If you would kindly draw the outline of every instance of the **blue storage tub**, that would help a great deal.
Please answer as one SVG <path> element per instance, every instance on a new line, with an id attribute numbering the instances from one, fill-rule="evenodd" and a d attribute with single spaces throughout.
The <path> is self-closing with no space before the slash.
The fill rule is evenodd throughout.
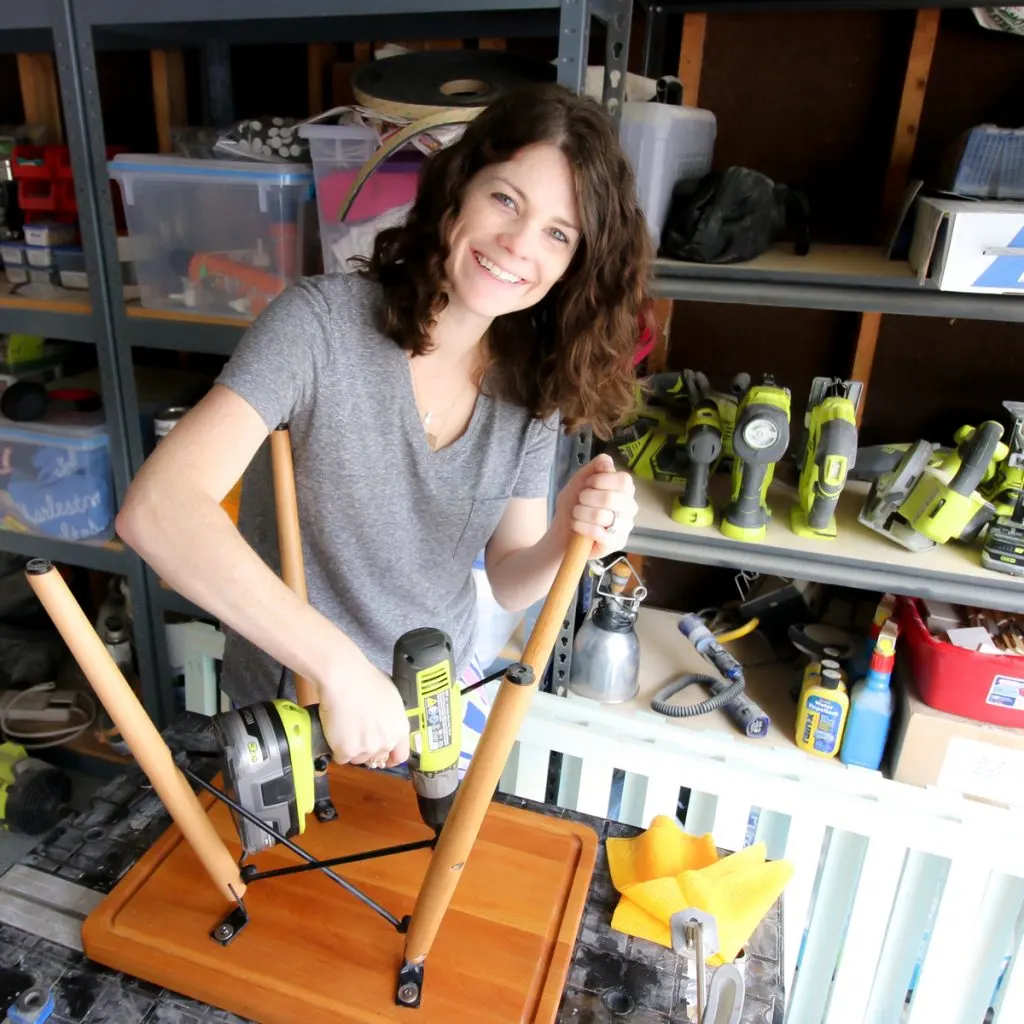
<path id="1" fill-rule="evenodd" d="M 15 422 L 0 416 L 0 528 L 68 541 L 108 540 L 114 537 L 115 502 L 109 440 L 102 414 L 60 410 L 47 415 L 42 421 Z"/>

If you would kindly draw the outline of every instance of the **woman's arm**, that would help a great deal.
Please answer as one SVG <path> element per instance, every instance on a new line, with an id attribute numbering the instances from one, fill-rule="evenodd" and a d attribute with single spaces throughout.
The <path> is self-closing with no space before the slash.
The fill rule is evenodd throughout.
<path id="1" fill-rule="evenodd" d="M 551 525 L 547 524 L 548 498 L 512 498 L 486 548 L 485 560 L 488 579 L 496 601 L 508 612 L 522 611 L 544 597 L 550 589 L 573 532 L 594 538 L 593 558 L 600 558 L 623 547 L 632 528 L 637 509 L 632 478 L 628 473 L 617 471 L 610 456 L 602 454 L 577 471 L 558 495 Z"/>
<path id="2" fill-rule="evenodd" d="M 288 587 L 246 542 L 220 504 L 268 436 L 267 426 L 254 408 L 228 388 L 216 385 L 160 443 L 134 479 L 116 521 L 117 533 L 173 588 L 280 662 L 317 685 L 322 703 L 329 705 L 334 728 L 329 736 L 337 760 L 361 760 L 390 754 L 395 764 L 407 757 L 407 725 L 399 694 L 389 679 L 372 666 L 352 640 Z"/>

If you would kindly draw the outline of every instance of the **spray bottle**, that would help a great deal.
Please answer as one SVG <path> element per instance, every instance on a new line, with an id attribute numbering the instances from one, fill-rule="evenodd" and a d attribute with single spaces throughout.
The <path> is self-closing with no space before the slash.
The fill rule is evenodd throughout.
<path id="1" fill-rule="evenodd" d="M 885 593 L 877 605 L 869 631 L 861 651 L 850 659 L 848 666 L 849 679 L 860 680 L 868 670 L 875 648 L 876 642 L 884 625 L 892 618 L 896 604 L 896 597 L 892 594 Z"/>
<path id="2" fill-rule="evenodd" d="M 882 628 L 877 638 L 867 674 L 852 687 L 849 719 L 840 753 L 842 763 L 878 770 L 884 755 L 894 709 L 894 699 L 890 687 L 890 679 L 895 657 L 895 645 L 898 634 L 898 626 L 895 620 L 889 619 Z"/>

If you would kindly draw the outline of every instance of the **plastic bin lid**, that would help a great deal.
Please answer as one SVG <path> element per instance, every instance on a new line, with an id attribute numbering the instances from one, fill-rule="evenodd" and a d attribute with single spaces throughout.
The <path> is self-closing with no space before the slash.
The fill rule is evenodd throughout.
<path id="1" fill-rule="evenodd" d="M 346 138 L 365 138 L 373 141 L 378 137 L 375 129 L 367 125 L 346 125 L 323 123 L 300 124 L 296 133 L 303 138 L 327 138 L 331 139 Z"/>
<path id="2" fill-rule="evenodd" d="M 189 176 L 270 182 L 283 185 L 292 184 L 309 185 L 313 180 L 312 166 L 305 164 L 298 164 L 285 161 L 255 161 L 190 158 L 156 154 L 120 154 L 108 163 L 108 170 L 112 177 L 129 174 L 163 176 L 170 178 Z"/>
<path id="3" fill-rule="evenodd" d="M 48 413 L 44 420 L 28 421 L 13 421 L 0 414 L 0 438 L 6 441 L 84 448 L 94 448 L 107 443 L 108 439 L 104 414 L 100 411 L 88 412 L 67 409 Z"/>

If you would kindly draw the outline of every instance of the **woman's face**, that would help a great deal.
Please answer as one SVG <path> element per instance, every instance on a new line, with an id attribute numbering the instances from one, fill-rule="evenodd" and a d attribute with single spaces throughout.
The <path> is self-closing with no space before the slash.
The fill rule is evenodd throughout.
<path id="1" fill-rule="evenodd" d="M 527 146 L 506 162 L 486 166 L 468 183 L 460 212 L 450 235 L 450 253 L 446 266 L 450 299 L 476 315 L 491 318 L 532 306 L 541 300 L 566 271 L 579 244 L 580 232 L 574 181 L 568 161 L 556 146 L 544 143 Z"/>

